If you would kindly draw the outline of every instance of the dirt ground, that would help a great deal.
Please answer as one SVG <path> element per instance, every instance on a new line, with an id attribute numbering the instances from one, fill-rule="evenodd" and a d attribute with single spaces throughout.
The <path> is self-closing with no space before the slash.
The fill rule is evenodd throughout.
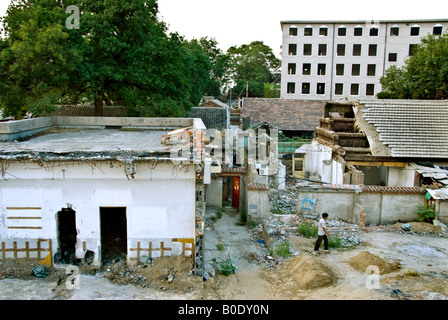
<path id="1" fill-rule="evenodd" d="M 36 264 L 31 262 L 18 264 L 11 261 L 0 263 L 0 299 L 87 300 L 113 299 L 190 300 L 302 300 L 308 299 L 369 300 L 397 300 L 448 299 L 448 272 L 446 268 L 448 260 L 448 238 L 439 234 L 430 224 L 412 223 L 413 232 L 402 232 L 400 223 L 387 227 L 381 226 L 362 228 L 346 225 L 363 240 L 360 244 L 344 249 L 331 249 L 329 254 L 313 255 L 314 239 L 302 236 L 290 228 L 278 235 L 290 244 L 291 257 L 282 258 L 269 251 L 263 243 L 259 225 L 251 227 L 236 225 L 240 216 L 225 212 L 221 218 L 207 223 L 208 239 L 215 239 L 220 246 L 210 245 L 205 254 L 210 268 L 204 277 L 191 275 L 192 257 L 169 257 L 157 258 L 148 264 L 131 267 L 119 260 L 101 270 L 80 266 L 77 287 L 67 285 L 73 276 L 67 275 L 65 268 L 50 269 L 46 267 L 47 277 L 38 278 L 30 271 Z M 219 271 L 220 264 L 229 259 L 236 271 L 226 277 Z M 366 268 L 376 264 L 380 273 L 366 273 Z"/>

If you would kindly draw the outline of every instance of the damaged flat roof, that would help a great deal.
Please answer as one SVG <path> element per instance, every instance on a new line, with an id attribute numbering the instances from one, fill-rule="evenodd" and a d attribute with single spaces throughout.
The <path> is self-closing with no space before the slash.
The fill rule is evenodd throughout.
<path id="1" fill-rule="evenodd" d="M 81 159 L 99 159 L 97 160 L 136 158 L 149 158 L 169 154 L 170 150 L 172 146 L 166 145 L 161 142 L 161 136 L 172 130 L 150 130 L 141 129 L 125 130 L 119 129 L 57 128 L 53 128 L 23 141 L 6 142 L 0 143 L 0 158 L 5 159 L 14 159 L 39 158 L 48 160 Z"/>

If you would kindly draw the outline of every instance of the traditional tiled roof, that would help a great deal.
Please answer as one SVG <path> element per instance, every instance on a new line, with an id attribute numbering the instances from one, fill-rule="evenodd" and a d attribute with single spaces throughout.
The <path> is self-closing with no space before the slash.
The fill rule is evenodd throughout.
<path id="1" fill-rule="evenodd" d="M 219 100 L 216 99 L 212 99 L 199 105 L 199 107 L 203 107 L 220 108 L 229 108 L 229 105 L 228 105 L 224 103 Z"/>
<path id="2" fill-rule="evenodd" d="M 362 192 L 367 193 L 395 193 L 402 194 L 425 194 L 426 192 L 426 188 L 422 187 L 400 187 L 380 186 L 362 186 Z"/>
<path id="3" fill-rule="evenodd" d="M 325 101 L 287 99 L 269 98 L 244 98 L 242 104 L 242 117 L 245 118 L 249 117 L 251 125 L 255 125 L 264 122 L 268 122 L 280 130 L 301 131 L 314 131 L 319 125 L 319 119 L 324 116 L 324 111 Z"/>
<path id="4" fill-rule="evenodd" d="M 248 190 L 269 190 L 269 186 L 267 184 L 252 182 L 248 184 L 247 187 Z"/>
<path id="5" fill-rule="evenodd" d="M 190 118 L 201 118 L 206 128 L 211 129 L 217 129 L 221 130 L 227 128 L 228 119 L 228 109 L 224 108 L 208 107 L 193 107 L 190 112 L 188 116 Z"/>
<path id="6" fill-rule="evenodd" d="M 390 156 L 404 158 L 448 158 L 448 101 L 444 100 L 443 101 L 403 100 L 384 100 L 376 99 L 374 100 L 359 100 L 360 108 L 363 119 L 376 131 L 378 140 L 385 146 L 390 149 L 388 152 Z"/>

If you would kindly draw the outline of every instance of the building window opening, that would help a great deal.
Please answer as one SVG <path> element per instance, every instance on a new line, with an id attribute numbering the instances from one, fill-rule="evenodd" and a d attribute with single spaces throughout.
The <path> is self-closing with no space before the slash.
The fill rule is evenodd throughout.
<path id="1" fill-rule="evenodd" d="M 127 249 L 127 226 L 126 207 L 101 207 L 100 210 L 101 255 L 102 264 L 107 264 L 113 261 L 122 260 L 126 261 Z"/>
<path id="2" fill-rule="evenodd" d="M 312 27 L 305 27 L 304 30 L 304 35 L 307 36 L 312 36 L 313 32 L 313 31 Z"/>
<path id="3" fill-rule="evenodd" d="M 338 36 L 346 36 L 346 27 L 339 27 L 338 30 Z"/>
<path id="4" fill-rule="evenodd" d="M 335 86 L 335 95 L 342 95 L 343 93 L 343 84 L 341 83 L 336 83 Z"/>
<path id="5" fill-rule="evenodd" d="M 355 96 L 359 95 L 359 84 L 351 84 L 351 88 L 350 95 Z"/>
<path id="6" fill-rule="evenodd" d="M 295 94 L 295 83 L 293 82 L 288 82 L 287 85 L 287 93 L 290 94 Z"/>
<path id="7" fill-rule="evenodd" d="M 371 29 L 370 27 L 369 36 L 378 36 L 379 32 L 379 29 L 376 27 L 372 27 Z"/>
<path id="8" fill-rule="evenodd" d="M 319 44 L 318 49 L 318 55 L 321 56 L 326 56 L 327 52 L 327 45 L 325 44 Z"/>
<path id="9" fill-rule="evenodd" d="M 354 44 L 353 47 L 353 56 L 361 56 L 361 44 Z"/>
<path id="10" fill-rule="evenodd" d="M 326 73 L 326 64 L 318 64 L 318 70 L 317 74 L 320 75 L 325 75 Z"/>
<path id="11" fill-rule="evenodd" d="M 294 63 L 289 63 L 288 66 L 288 75 L 295 75 L 296 73 L 296 64 Z"/>
<path id="12" fill-rule="evenodd" d="M 319 31 L 319 35 L 322 36 L 327 36 L 328 34 L 328 28 L 326 27 L 320 27 Z"/>
<path id="13" fill-rule="evenodd" d="M 302 94 L 310 94 L 310 83 L 302 83 Z"/>
<path id="14" fill-rule="evenodd" d="M 337 55 L 340 56 L 345 56 L 345 44 L 338 44 L 337 47 Z"/>
<path id="15" fill-rule="evenodd" d="M 339 76 L 343 76 L 344 74 L 344 64 L 337 64 L 336 67 L 336 75 Z"/>
<path id="16" fill-rule="evenodd" d="M 388 60 L 390 62 L 397 62 L 397 53 L 389 53 Z"/>
<path id="17" fill-rule="evenodd" d="M 321 94 L 321 95 L 325 94 L 325 83 L 317 83 L 317 88 L 316 92 L 317 94 Z"/>
<path id="18" fill-rule="evenodd" d="M 375 44 L 370 44 L 369 47 L 369 51 L 368 55 L 371 56 L 376 56 L 377 54 L 377 45 Z"/>
<path id="19" fill-rule="evenodd" d="M 442 28 L 444 27 L 440 26 L 434 26 L 433 29 L 433 35 L 441 35 L 442 33 Z"/>
<path id="20" fill-rule="evenodd" d="M 399 27 L 391 27 L 390 32 L 390 36 L 399 36 Z"/>
<path id="21" fill-rule="evenodd" d="M 362 27 L 355 27 L 354 30 L 354 36 L 362 36 L 363 31 Z"/>
<path id="22" fill-rule="evenodd" d="M 296 27 L 290 27 L 289 30 L 289 36 L 297 36 L 298 34 L 298 28 Z"/>
<path id="23" fill-rule="evenodd" d="M 360 64 L 353 64 L 352 67 L 352 71 L 351 75 L 354 76 L 360 76 Z"/>
<path id="24" fill-rule="evenodd" d="M 376 65 L 374 64 L 369 64 L 367 67 L 367 76 L 375 76 L 376 70 Z"/>
<path id="25" fill-rule="evenodd" d="M 302 71 L 303 75 L 310 75 L 311 73 L 311 64 L 309 63 L 305 63 L 304 62 Z"/>
<path id="26" fill-rule="evenodd" d="M 303 55 L 307 56 L 312 54 L 312 45 L 310 44 L 304 44 L 303 53 Z"/>
<path id="27" fill-rule="evenodd" d="M 374 86 L 376 85 L 372 84 L 367 84 L 366 87 L 366 95 L 369 96 L 374 96 Z"/>
<path id="28" fill-rule="evenodd" d="M 415 27 L 411 27 L 410 35 L 413 36 L 419 36 L 420 27 L 418 26 L 413 26 Z"/>
<path id="29" fill-rule="evenodd" d="M 291 55 L 296 55 L 297 53 L 297 44 L 289 44 L 288 50 L 288 54 Z"/>

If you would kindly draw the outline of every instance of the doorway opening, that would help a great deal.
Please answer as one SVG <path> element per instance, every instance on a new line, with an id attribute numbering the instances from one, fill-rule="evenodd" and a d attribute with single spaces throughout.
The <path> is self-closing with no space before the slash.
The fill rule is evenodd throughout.
<path id="1" fill-rule="evenodd" d="M 76 259 L 75 252 L 75 248 L 77 235 L 76 224 L 76 213 L 73 209 L 69 208 L 64 208 L 57 213 L 58 235 L 58 252 L 56 253 L 55 260 L 56 263 L 61 263 L 74 264 Z"/>
<path id="2" fill-rule="evenodd" d="M 127 226 L 126 207 L 100 207 L 100 218 L 101 240 L 101 259 L 103 264 L 118 262 L 118 260 L 122 260 L 126 261 L 127 249 Z"/>

